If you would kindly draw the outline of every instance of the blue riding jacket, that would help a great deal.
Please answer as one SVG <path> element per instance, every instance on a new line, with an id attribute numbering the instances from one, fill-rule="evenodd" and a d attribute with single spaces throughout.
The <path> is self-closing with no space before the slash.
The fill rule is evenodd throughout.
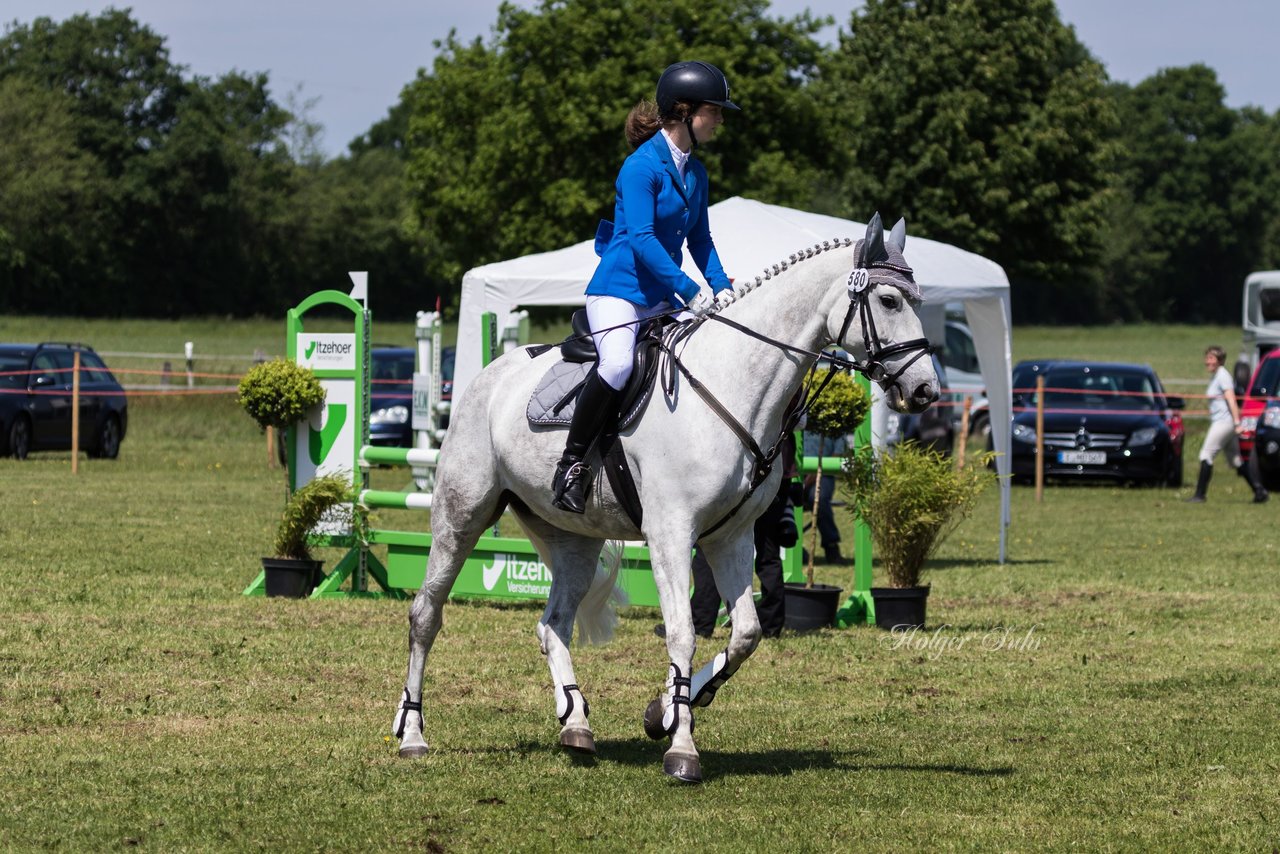
<path id="1" fill-rule="evenodd" d="M 687 240 L 689 253 L 716 293 L 732 286 L 720 263 L 708 226 L 708 180 L 705 168 L 697 159 L 689 158 L 684 181 L 674 163 L 665 137 L 660 131 L 642 145 L 625 160 L 617 178 L 614 223 L 601 222 L 595 245 L 601 260 L 587 288 L 586 294 L 618 297 L 648 308 L 666 300 L 675 305 L 674 295 L 686 303 L 696 295 L 700 285 L 681 270 L 682 247 Z"/>

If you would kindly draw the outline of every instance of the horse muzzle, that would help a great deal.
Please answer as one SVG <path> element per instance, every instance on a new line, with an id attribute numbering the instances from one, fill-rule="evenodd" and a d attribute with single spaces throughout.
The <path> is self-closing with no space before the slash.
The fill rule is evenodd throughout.
<path id="1" fill-rule="evenodd" d="M 939 398 L 939 390 L 936 382 L 921 382 L 912 389 L 908 395 L 901 382 L 895 382 L 886 390 L 889 406 L 897 412 L 908 414 L 920 413 Z"/>

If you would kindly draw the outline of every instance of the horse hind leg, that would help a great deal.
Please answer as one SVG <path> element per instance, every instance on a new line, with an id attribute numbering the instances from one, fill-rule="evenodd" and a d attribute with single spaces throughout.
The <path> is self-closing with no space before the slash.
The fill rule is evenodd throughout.
<path id="1" fill-rule="evenodd" d="M 522 526 L 545 563 L 552 568 L 552 583 L 546 607 L 537 627 L 540 648 L 547 660 L 553 684 L 556 716 L 561 726 L 560 744 L 571 753 L 593 756 L 596 752 L 594 737 L 588 721 L 589 706 L 578 683 L 568 647 L 570 642 L 578 609 L 592 584 L 603 541 L 562 532 L 535 518 L 518 514 Z"/>
<path id="2" fill-rule="evenodd" d="M 405 758 L 421 757 L 427 753 L 428 745 L 423 735 L 422 687 L 427 657 L 442 624 L 442 608 L 467 558 L 486 529 L 492 526 L 501 515 L 505 505 L 504 495 L 493 484 L 478 494 L 464 494 L 455 489 L 437 490 L 432 519 L 433 539 L 424 580 L 412 603 L 409 614 L 409 659 L 403 692 L 392 726 L 393 735 L 400 740 L 399 755 Z"/>

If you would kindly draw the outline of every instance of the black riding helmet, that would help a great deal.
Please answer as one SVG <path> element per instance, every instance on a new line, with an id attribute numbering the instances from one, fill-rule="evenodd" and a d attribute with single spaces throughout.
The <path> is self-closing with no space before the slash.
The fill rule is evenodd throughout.
<path id="1" fill-rule="evenodd" d="M 727 109 L 740 110 L 730 99 L 730 88 L 726 77 L 719 69 L 708 63 L 700 61 L 685 61 L 676 63 L 665 69 L 658 81 L 656 99 L 660 116 L 665 119 L 673 118 L 676 101 L 687 101 L 695 104 L 711 103 Z M 697 141 L 693 134 L 691 117 L 684 118 L 693 145 L 697 147 Z"/>

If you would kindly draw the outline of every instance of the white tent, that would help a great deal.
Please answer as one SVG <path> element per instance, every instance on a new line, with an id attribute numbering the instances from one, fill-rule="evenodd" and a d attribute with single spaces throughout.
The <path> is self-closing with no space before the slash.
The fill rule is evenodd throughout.
<path id="1" fill-rule="evenodd" d="M 1009 461 L 1011 418 L 1011 361 L 1009 284 L 1002 267 L 988 259 L 944 243 L 908 236 L 905 255 L 924 294 L 926 331 L 934 323 L 941 327 L 941 307 L 948 302 L 961 302 L 973 336 L 990 406 L 990 421 L 1001 479 L 1000 560 L 1005 560 L 1007 527 L 1009 523 Z M 517 307 L 584 304 L 584 289 L 598 262 L 592 239 L 569 247 L 474 268 L 463 276 L 453 394 L 455 405 L 481 367 L 482 313 L 495 312 L 500 329 L 504 327 Z M 709 214 L 717 249 L 726 273 L 733 279 L 751 278 L 788 255 L 826 239 L 862 237 L 865 224 L 734 197 L 712 206 Z M 873 417 L 873 434 L 878 437 L 883 431 L 883 405 Z M 685 270 L 696 280 L 703 280 L 690 259 L 685 259 Z"/>

